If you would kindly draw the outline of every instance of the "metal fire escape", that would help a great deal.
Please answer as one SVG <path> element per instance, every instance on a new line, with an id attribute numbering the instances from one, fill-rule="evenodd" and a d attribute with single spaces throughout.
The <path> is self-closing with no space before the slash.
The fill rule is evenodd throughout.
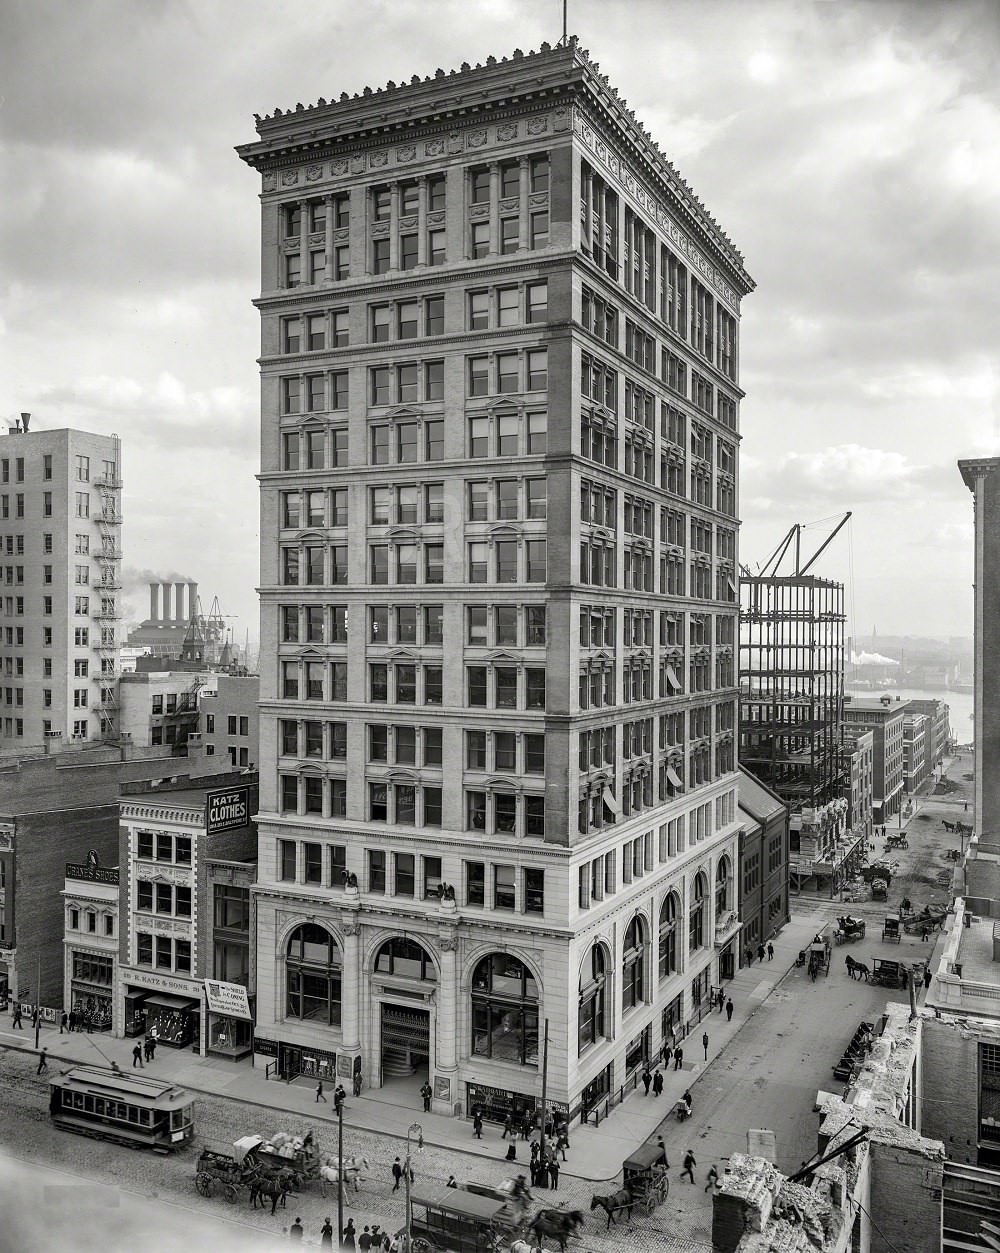
<path id="1" fill-rule="evenodd" d="M 100 661 L 100 671 L 92 677 L 99 686 L 93 709 L 98 714 L 101 738 L 106 741 L 115 739 L 118 733 L 120 668 L 118 631 L 117 624 L 121 617 L 120 598 L 121 583 L 120 564 L 122 557 L 122 512 L 121 441 L 115 434 L 113 460 L 104 462 L 102 474 L 93 481 L 99 495 L 100 509 L 96 516 L 101 543 L 100 550 L 94 554 L 99 572 L 98 580 L 92 589 L 96 599 L 91 615 L 99 632 L 96 646 Z"/>

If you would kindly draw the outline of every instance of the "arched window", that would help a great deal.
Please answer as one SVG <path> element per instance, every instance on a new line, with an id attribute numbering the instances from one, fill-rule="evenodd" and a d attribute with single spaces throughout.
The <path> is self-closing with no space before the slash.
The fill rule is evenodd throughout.
<path id="1" fill-rule="evenodd" d="M 342 960 L 340 950 L 333 936 L 318 924 L 309 923 L 300 925 L 291 935 L 286 948 L 286 1016 L 339 1027 L 341 1020 L 341 972 Z"/>
<path id="2" fill-rule="evenodd" d="M 420 944 L 410 939 L 402 937 L 395 937 L 382 945 L 377 954 L 374 968 L 377 973 L 392 975 L 398 977 L 431 982 L 436 982 L 436 968 L 427 950 Z"/>
<path id="3" fill-rule="evenodd" d="M 472 981 L 472 1054 L 527 1065 L 538 1065 L 538 986 L 529 969 L 514 955 L 494 953 L 483 958 L 475 968 Z"/>
<path id="4" fill-rule="evenodd" d="M 705 901 L 707 886 L 704 874 L 699 872 L 695 881 L 689 919 L 689 951 L 694 951 L 704 946 L 705 942 Z"/>
<path id="5" fill-rule="evenodd" d="M 717 870 L 715 901 L 717 919 L 729 909 L 729 858 L 724 856 L 720 860 Z"/>
<path id="6" fill-rule="evenodd" d="M 604 950 L 600 945 L 594 944 L 591 950 L 589 962 L 585 964 L 580 980 L 578 1025 L 580 1053 L 606 1035 L 606 968 Z"/>
<path id="7" fill-rule="evenodd" d="M 644 1001 L 645 941 L 645 928 L 642 918 L 637 915 L 630 923 L 625 935 L 622 965 L 622 1003 L 623 1013 Z"/>
<path id="8" fill-rule="evenodd" d="M 665 898 L 661 906 L 659 917 L 659 935 L 658 948 L 659 964 L 658 973 L 661 981 L 676 973 L 678 969 L 677 953 L 678 901 L 676 893 L 671 892 Z"/>

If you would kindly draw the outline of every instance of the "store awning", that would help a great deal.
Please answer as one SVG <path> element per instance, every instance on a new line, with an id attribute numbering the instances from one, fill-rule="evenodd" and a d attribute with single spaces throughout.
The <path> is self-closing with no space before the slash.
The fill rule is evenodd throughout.
<path id="1" fill-rule="evenodd" d="M 677 772 L 672 766 L 668 765 L 666 771 L 667 777 L 672 786 L 679 789 L 683 789 L 683 783 Z"/>
<path id="2" fill-rule="evenodd" d="M 603 789 L 602 798 L 603 803 L 614 815 L 621 815 L 621 807 L 610 787 L 606 784 Z"/>
<path id="3" fill-rule="evenodd" d="M 668 665 L 666 668 L 666 674 L 667 680 L 674 691 L 680 691 L 682 686 L 678 678 L 674 667 Z"/>
<path id="4" fill-rule="evenodd" d="M 144 1002 L 146 1006 L 156 1006 L 172 1010 L 188 1009 L 199 1004 L 198 999 L 173 995 L 165 993 L 153 993 L 146 995 Z"/>

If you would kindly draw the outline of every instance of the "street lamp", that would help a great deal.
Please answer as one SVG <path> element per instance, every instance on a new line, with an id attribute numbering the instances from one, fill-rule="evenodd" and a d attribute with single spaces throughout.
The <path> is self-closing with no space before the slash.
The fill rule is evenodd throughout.
<path id="1" fill-rule="evenodd" d="M 411 1245 L 411 1230 L 412 1218 L 410 1188 L 411 1158 L 411 1138 L 416 1136 L 418 1152 L 423 1150 L 423 1143 L 422 1126 L 415 1122 L 408 1127 L 407 1132 L 406 1154 L 404 1167 L 405 1185 L 405 1240 L 406 1246 L 405 1253 L 410 1253 Z"/>

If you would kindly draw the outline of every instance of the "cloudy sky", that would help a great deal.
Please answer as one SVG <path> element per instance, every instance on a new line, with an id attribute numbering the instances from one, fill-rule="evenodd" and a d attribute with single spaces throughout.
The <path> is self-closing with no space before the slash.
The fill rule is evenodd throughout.
<path id="1" fill-rule="evenodd" d="M 856 631 L 971 634 L 971 499 L 954 468 L 957 457 L 1000 454 L 996 396 L 1000 249 L 1000 7 L 992 0 L 773 0 L 570 0 L 570 26 L 739 247 L 759 287 L 743 306 L 742 560 L 752 566 L 765 559 L 792 522 L 813 523 L 816 544 L 843 510 L 855 515 L 817 571 L 847 581 Z M 77 426 L 122 435 L 125 450 L 126 548 L 133 616 L 146 616 L 146 573 L 196 579 L 206 600 L 217 594 L 240 635 L 256 636 L 258 352 L 258 178 L 236 158 L 232 146 L 254 139 L 253 115 L 539 45 L 561 34 L 561 0 L 326 0 L 304 5 L 272 0 L 0 0 L 0 254 L 2 419 L 30 410 L 35 427 Z"/>

